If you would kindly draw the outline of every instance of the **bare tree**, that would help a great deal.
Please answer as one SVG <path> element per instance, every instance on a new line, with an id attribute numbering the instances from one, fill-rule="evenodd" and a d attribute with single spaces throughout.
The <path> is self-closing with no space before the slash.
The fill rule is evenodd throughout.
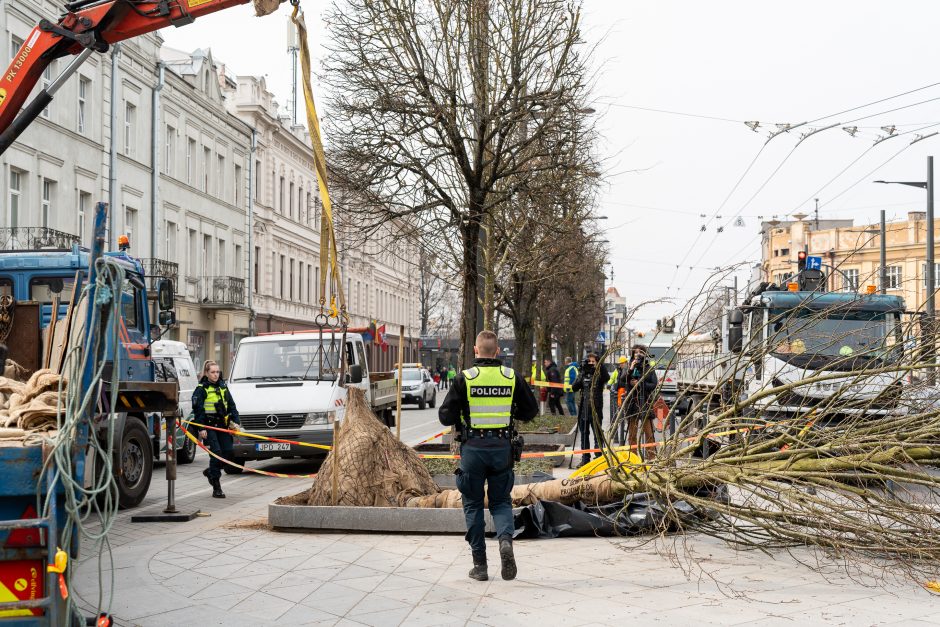
<path id="1" fill-rule="evenodd" d="M 466 360 L 479 322 L 481 234 L 487 221 L 538 171 L 564 166 L 571 153 L 545 151 L 544 135 L 563 135 L 585 92 L 586 63 L 578 50 L 581 43 L 579 3 L 568 0 L 352 0 L 335 5 L 327 18 L 333 34 L 324 77 L 333 94 L 332 116 L 326 121 L 332 141 L 331 160 L 345 187 L 353 190 L 342 209 L 353 214 L 366 233 L 389 220 L 407 218 L 421 237 L 422 244 L 444 261 L 462 288 L 461 339 Z"/>

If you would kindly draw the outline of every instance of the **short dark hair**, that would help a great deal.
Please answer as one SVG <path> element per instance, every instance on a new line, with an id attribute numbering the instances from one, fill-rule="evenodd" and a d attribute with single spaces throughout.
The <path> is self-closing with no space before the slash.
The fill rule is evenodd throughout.
<path id="1" fill-rule="evenodd" d="M 475 344 L 479 352 L 485 357 L 492 357 L 499 354 L 498 336 L 492 330 L 483 330 L 477 335 Z"/>

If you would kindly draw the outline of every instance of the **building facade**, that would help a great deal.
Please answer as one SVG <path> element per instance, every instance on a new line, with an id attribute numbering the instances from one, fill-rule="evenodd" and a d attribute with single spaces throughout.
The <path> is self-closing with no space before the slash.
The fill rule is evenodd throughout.
<path id="1" fill-rule="evenodd" d="M 220 73 L 230 111 L 255 130 L 256 146 L 253 157 L 250 298 L 256 332 L 276 332 L 314 328 L 322 301 L 328 306 L 335 291 L 328 280 L 325 290 L 321 290 L 320 247 L 322 211 L 309 137 L 303 126 L 290 126 L 290 117 L 280 114 L 276 100 L 261 77 L 246 76 L 230 77 L 223 68 Z M 419 324 L 416 254 L 406 246 L 397 243 L 390 226 L 384 232 L 373 234 L 367 239 L 337 232 L 340 272 L 351 327 L 366 328 L 373 322 L 386 325 L 388 346 L 385 350 L 373 343 L 369 362 L 378 370 L 390 369 L 398 360 L 399 328 L 405 326 L 404 354 L 407 361 L 416 360 Z"/>
<path id="2" fill-rule="evenodd" d="M 157 32 L 114 46 L 109 54 L 94 54 L 61 88 L 54 101 L 0 158 L 0 249 L 89 246 L 95 202 L 111 201 L 109 243 L 114 248 L 118 234 L 129 234 L 132 254 L 142 258 L 149 277 L 175 280 L 178 324 L 167 337 L 186 342 L 196 363 L 215 358 L 227 370 L 239 339 L 254 332 L 293 330 L 313 327 L 322 297 L 329 304 L 332 289 L 320 290 L 319 250 L 321 209 L 309 140 L 303 126 L 291 126 L 260 77 L 238 77 L 204 50 L 187 53 L 164 46 Z M 417 349 L 418 322 L 417 255 L 386 247 L 382 240 L 351 238 L 340 243 L 340 266 L 352 326 L 366 327 L 373 321 L 386 325 L 388 347 L 373 346 L 373 368 L 389 368 L 398 358 L 398 328 L 405 325 L 406 359 L 412 360 Z M 5 3 L 0 10 L 0 30 L 4 35 L 3 63 L 9 63 L 34 25 L 43 17 L 58 15 L 61 8 L 45 0 Z M 44 73 L 41 84 L 48 85 L 69 61 L 59 59 Z"/>
<path id="3" fill-rule="evenodd" d="M 821 221 L 818 228 L 813 220 L 796 220 L 783 223 L 764 223 L 762 265 L 764 279 L 782 285 L 796 272 L 798 251 L 805 250 L 809 255 L 821 257 L 830 290 L 840 290 L 865 292 L 870 286 L 880 290 L 880 224 L 854 225 L 854 220 L 839 220 Z M 928 291 L 925 283 L 926 237 L 926 214 L 922 212 L 908 212 L 906 220 L 887 223 L 886 231 L 885 293 L 903 296 L 909 309 L 922 309 Z M 940 272 L 935 271 L 935 291 L 940 285 Z M 940 237 L 940 229 L 935 228 L 935 237 Z"/>

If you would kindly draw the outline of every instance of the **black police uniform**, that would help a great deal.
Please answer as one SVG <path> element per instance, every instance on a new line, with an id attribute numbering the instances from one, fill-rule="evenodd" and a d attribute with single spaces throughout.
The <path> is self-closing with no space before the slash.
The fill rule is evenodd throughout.
<path id="1" fill-rule="evenodd" d="M 194 391 L 192 397 L 192 405 L 194 417 L 194 422 L 214 427 L 237 430 L 239 423 L 239 415 L 233 398 L 222 377 L 214 384 L 209 381 L 208 377 L 204 376 Z M 233 448 L 233 436 L 229 433 L 206 429 L 206 444 L 211 452 L 225 459 L 231 459 Z M 221 489 L 220 482 L 224 462 L 210 455 L 209 468 L 203 472 L 214 489 L 213 496 L 217 498 L 224 498 L 224 494 Z M 216 396 L 224 398 L 224 403 L 216 403 L 216 412 L 207 412 L 205 405 L 208 388 L 213 388 Z"/>
<path id="2" fill-rule="evenodd" d="M 471 547 L 474 563 L 471 578 L 486 580 L 486 552 L 484 536 L 485 527 L 483 514 L 484 498 L 488 497 L 489 508 L 496 526 L 503 566 L 503 577 L 508 579 L 515 576 L 515 564 L 511 549 L 513 530 L 511 495 L 514 477 L 511 448 L 511 429 L 471 429 L 466 377 L 459 371 L 439 409 L 439 420 L 444 425 L 458 428 L 462 434 L 461 456 L 457 479 L 462 498 L 467 527 L 466 539 Z M 538 403 L 524 379 L 514 372 L 516 380 L 511 401 L 511 420 L 528 422 L 538 414 Z M 475 359 L 474 368 L 502 367 L 500 359 Z M 511 567 L 507 566 L 506 545 Z M 484 483 L 488 488 L 484 494 Z"/>

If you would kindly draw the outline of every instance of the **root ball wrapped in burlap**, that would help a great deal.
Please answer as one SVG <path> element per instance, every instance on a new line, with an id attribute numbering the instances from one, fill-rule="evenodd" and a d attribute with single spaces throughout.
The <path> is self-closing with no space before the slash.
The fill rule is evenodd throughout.
<path id="1" fill-rule="evenodd" d="M 414 450 L 401 442 L 372 412 L 361 389 L 350 387 L 347 391 L 346 412 L 339 430 L 338 446 L 330 452 L 321 467 L 310 493 L 307 505 L 332 505 L 333 467 L 338 469 L 338 491 L 335 504 L 346 506 L 371 506 L 386 507 L 405 506 L 413 497 L 437 494 L 440 490 Z"/>

